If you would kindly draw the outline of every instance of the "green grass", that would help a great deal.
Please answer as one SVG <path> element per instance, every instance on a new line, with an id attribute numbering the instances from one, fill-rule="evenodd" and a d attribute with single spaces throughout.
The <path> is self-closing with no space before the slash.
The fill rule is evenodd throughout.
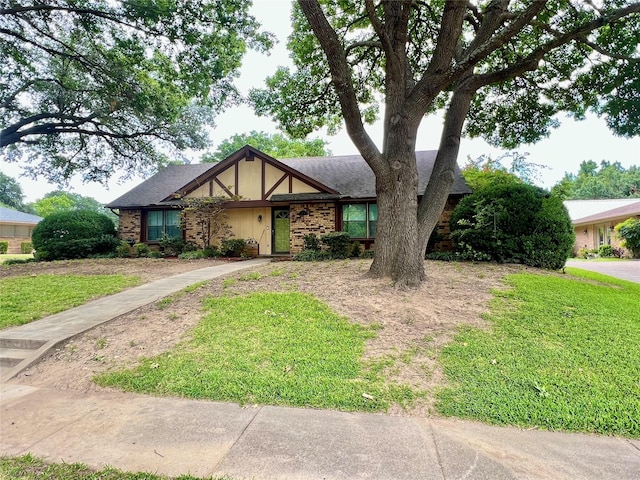
<path id="1" fill-rule="evenodd" d="M 138 277 L 118 275 L 93 275 L 89 276 L 73 275 L 38 275 L 30 276 L 11 277 L 0 279 L 0 289 L 2 293 L 0 315 L 0 329 L 11 326 L 25 324 L 48 315 L 54 314 L 85 303 L 90 300 L 99 296 L 116 293 L 128 287 L 139 284 Z"/>
<path id="2" fill-rule="evenodd" d="M 451 386 L 438 393 L 437 409 L 441 414 L 475 419 L 491 423 L 616 435 L 640 437 L 640 285 L 591 272 L 567 268 L 574 278 L 527 274 L 511 275 L 506 280 L 512 289 L 497 293 L 489 318 L 494 325 L 489 331 L 472 328 L 463 328 L 453 342 L 443 349 L 440 358 Z"/>
<path id="3" fill-rule="evenodd" d="M 0 457 L 0 479 L 31 480 L 172 480 L 199 480 L 191 475 L 182 475 L 178 477 L 169 477 L 145 472 L 131 473 L 108 467 L 98 471 L 79 463 L 47 463 L 40 459 L 28 454 L 20 457 Z M 232 480 L 229 476 L 223 477 L 209 477 L 200 480 Z"/>
<path id="4" fill-rule="evenodd" d="M 34 259 L 33 254 L 1 254 L 0 257 L 0 264 L 1 264 L 8 260 L 21 260 Z"/>
<path id="5" fill-rule="evenodd" d="M 391 403 L 411 400 L 419 393 L 398 385 L 386 385 L 379 366 L 361 362 L 365 341 L 375 335 L 375 330 L 353 324 L 333 313 L 326 305 L 309 295 L 293 293 L 255 293 L 247 296 L 212 298 L 206 300 L 203 320 L 192 332 L 191 338 L 163 355 L 146 359 L 136 369 L 102 374 L 95 379 L 99 385 L 115 387 L 134 392 L 238 402 L 244 404 L 263 404 L 373 411 L 387 409 Z"/>

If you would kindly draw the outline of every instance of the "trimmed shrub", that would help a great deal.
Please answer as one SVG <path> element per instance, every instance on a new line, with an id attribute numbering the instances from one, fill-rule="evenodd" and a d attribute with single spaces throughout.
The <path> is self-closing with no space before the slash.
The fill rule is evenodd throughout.
<path id="1" fill-rule="evenodd" d="M 317 251 L 321 250 L 320 241 L 318 237 L 314 234 L 308 234 L 303 237 L 303 250 L 310 250 Z"/>
<path id="2" fill-rule="evenodd" d="M 221 256 L 220 252 L 217 246 L 209 246 L 203 249 L 203 256 L 206 258 L 213 258 Z"/>
<path id="3" fill-rule="evenodd" d="M 221 242 L 220 251 L 222 256 L 227 257 L 241 257 L 246 256 L 247 252 L 247 245 L 245 239 L 228 239 Z"/>
<path id="4" fill-rule="evenodd" d="M 346 232 L 331 232 L 320 237 L 323 244 L 327 246 L 330 257 L 335 259 L 344 258 L 348 258 L 350 253 L 351 241 L 349 234 Z"/>
<path id="5" fill-rule="evenodd" d="M 116 249 L 116 256 L 120 258 L 127 258 L 131 256 L 131 249 L 129 245 L 126 241 L 121 241 L 119 245 Z"/>
<path id="6" fill-rule="evenodd" d="M 640 258 L 640 220 L 634 218 L 630 218 L 625 221 L 615 226 L 614 230 L 623 241 L 623 246 L 629 250 L 634 258 Z"/>
<path id="7" fill-rule="evenodd" d="M 7 266 L 11 265 L 24 264 L 36 262 L 36 258 L 27 258 L 25 259 L 10 259 L 3 261 L 3 265 Z"/>
<path id="8" fill-rule="evenodd" d="M 601 257 L 613 257 L 614 255 L 613 249 L 612 245 L 604 244 L 599 247 L 598 251 L 598 255 Z"/>
<path id="9" fill-rule="evenodd" d="M 204 254 L 203 250 L 191 250 L 181 253 L 178 257 L 178 258 L 186 260 L 200 259 L 204 258 Z"/>
<path id="10" fill-rule="evenodd" d="M 6 254 L 8 250 L 9 242 L 4 240 L 0 240 L 0 254 Z"/>
<path id="11" fill-rule="evenodd" d="M 348 256 L 351 258 L 359 258 L 361 254 L 362 248 L 361 244 L 357 241 L 354 241 L 350 244 L 349 249 Z"/>
<path id="12" fill-rule="evenodd" d="M 31 254 L 33 251 L 33 244 L 30 242 L 21 242 L 21 253 L 24 254 Z"/>
<path id="13" fill-rule="evenodd" d="M 115 227 L 111 219 L 103 214 L 87 210 L 77 210 L 52 214 L 38 223 L 32 232 L 32 243 L 36 251 L 35 255 L 36 259 L 48 261 L 53 260 L 85 258 L 93 256 L 114 254 L 120 242 L 116 237 Z"/>
<path id="14" fill-rule="evenodd" d="M 162 247 L 164 255 L 174 256 L 178 256 L 184 251 L 185 243 L 183 239 L 179 237 L 174 237 L 163 235 L 163 237 L 159 240 L 158 244 Z"/>
<path id="15" fill-rule="evenodd" d="M 149 255 L 150 250 L 148 245 L 140 242 L 133 245 L 134 252 L 136 257 L 141 258 L 148 257 Z"/>
<path id="16" fill-rule="evenodd" d="M 554 269 L 562 268 L 570 254 L 575 240 L 575 235 L 569 215 L 560 198 L 551 195 L 543 189 L 526 184 L 511 183 L 485 187 L 462 199 L 454 211 L 450 223 L 452 231 L 451 236 L 457 251 L 466 252 L 472 251 L 487 254 L 493 261 L 519 263 L 539 268 Z"/>

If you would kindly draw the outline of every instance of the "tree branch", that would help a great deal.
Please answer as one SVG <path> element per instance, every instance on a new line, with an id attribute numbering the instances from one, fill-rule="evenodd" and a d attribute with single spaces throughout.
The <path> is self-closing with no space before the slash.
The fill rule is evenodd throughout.
<path id="1" fill-rule="evenodd" d="M 603 26 L 633 13 L 640 13 L 640 3 L 636 3 L 617 10 L 606 16 L 601 17 L 585 24 L 569 32 L 562 34 L 558 34 L 556 38 L 544 44 L 530 54 L 521 61 L 504 69 L 486 74 L 476 75 L 473 78 L 474 87 L 476 88 L 498 82 L 512 79 L 525 72 L 537 69 L 539 61 L 543 59 L 545 55 L 554 49 L 569 43 L 574 40 L 580 40 L 589 33 Z"/>
<path id="2" fill-rule="evenodd" d="M 326 56 L 332 76 L 332 81 L 340 102 L 345 121 L 348 134 L 364 158 L 375 172 L 384 172 L 386 168 L 378 149 L 364 128 L 349 66 L 346 59 L 346 55 L 341 43 L 335 32 L 327 20 L 317 0 L 298 0 L 299 5 L 316 36 Z"/>

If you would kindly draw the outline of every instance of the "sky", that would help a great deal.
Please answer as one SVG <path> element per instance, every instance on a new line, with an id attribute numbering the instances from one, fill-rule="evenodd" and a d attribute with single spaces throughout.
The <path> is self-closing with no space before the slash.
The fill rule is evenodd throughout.
<path id="1" fill-rule="evenodd" d="M 577 173 L 581 162 L 586 160 L 618 162 L 625 168 L 640 164 L 640 138 L 626 139 L 614 136 L 607 128 L 603 119 L 591 116 L 584 121 L 578 122 L 568 118 L 559 118 L 561 127 L 553 131 L 549 137 L 533 145 L 523 145 L 515 150 L 522 154 L 528 153 L 527 161 L 544 166 L 536 183 L 549 189 L 562 178 L 566 172 Z M 269 56 L 250 51 L 246 56 L 236 85 L 244 95 L 249 89 L 263 86 L 265 78 L 273 74 L 278 66 L 290 64 L 286 47 L 286 39 L 290 32 L 290 0 L 254 0 L 252 12 L 266 30 L 275 34 L 280 41 L 271 51 Z M 213 151 L 221 141 L 237 134 L 247 133 L 253 130 L 274 133 L 278 132 L 276 124 L 265 117 L 257 117 L 248 106 L 239 106 L 231 109 L 218 116 L 215 128 L 210 130 Z M 107 187 L 97 183 L 84 184 L 75 177 L 66 190 L 96 199 L 102 203 L 109 203 L 140 183 L 144 179 L 136 177 L 123 182 L 119 181 L 122 172 L 117 172 Z M 34 202 L 49 192 L 58 189 L 58 185 L 48 184 L 45 179 L 35 180 L 24 177 L 19 164 L 7 163 L 0 155 L 0 171 L 18 181 L 24 193 L 26 202 Z M 436 116 L 424 118 L 418 136 L 416 150 L 435 150 L 438 146 L 441 130 L 442 118 Z M 482 155 L 491 155 L 494 160 L 506 152 L 490 146 L 480 139 L 463 139 L 458 160 L 459 165 L 463 166 L 469 157 L 474 159 Z M 346 155 L 358 153 L 344 130 L 335 136 L 328 136 L 324 131 L 311 134 L 309 138 L 323 138 L 328 142 L 327 148 L 334 155 Z M 368 128 L 369 134 L 380 148 L 382 142 L 382 125 L 378 123 Z"/>

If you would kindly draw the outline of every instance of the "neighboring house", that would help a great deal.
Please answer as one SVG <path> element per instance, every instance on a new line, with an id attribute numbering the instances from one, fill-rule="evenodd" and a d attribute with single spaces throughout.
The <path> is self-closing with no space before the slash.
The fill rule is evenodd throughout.
<path id="1" fill-rule="evenodd" d="M 258 252 L 265 255 L 295 253 L 302 249 L 304 236 L 310 234 L 320 235 L 335 231 L 347 231 L 367 248 L 373 248 L 377 222 L 377 209 L 375 194 L 375 176 L 361 156 L 313 157 L 277 160 L 249 146 L 245 146 L 217 164 L 171 165 L 105 206 L 119 211 L 119 237 L 126 240 L 156 245 L 164 234 L 175 236 L 182 235 L 185 240 L 201 244 L 198 229 L 188 218 L 184 226 L 180 226 L 180 209 L 183 204 L 182 198 L 195 197 L 224 196 L 230 199 L 226 204 L 230 224 L 235 237 L 256 242 L 259 246 Z M 437 227 L 439 233 L 446 236 L 449 232 L 448 220 L 459 199 L 471 191 L 457 169 L 456 177 L 446 206 Z M 416 152 L 419 174 L 419 191 L 423 191 L 431 174 L 436 151 Z M 439 248 L 446 249 L 448 244 L 447 240 L 440 242 Z"/>
<path id="2" fill-rule="evenodd" d="M 42 219 L 42 217 L 25 213 L 5 207 L 0 207 L 0 240 L 4 240 L 9 242 L 7 253 L 17 254 L 21 253 L 21 244 L 24 242 L 30 242 L 33 229 Z"/>
<path id="3" fill-rule="evenodd" d="M 613 230 L 616 225 L 632 217 L 640 218 L 640 198 L 633 199 L 612 199 L 590 200 L 569 200 L 564 202 L 574 226 L 576 238 L 573 251 L 577 254 L 580 249 L 597 249 L 602 245 L 611 245 L 619 248 L 621 240 L 617 238 Z"/>

